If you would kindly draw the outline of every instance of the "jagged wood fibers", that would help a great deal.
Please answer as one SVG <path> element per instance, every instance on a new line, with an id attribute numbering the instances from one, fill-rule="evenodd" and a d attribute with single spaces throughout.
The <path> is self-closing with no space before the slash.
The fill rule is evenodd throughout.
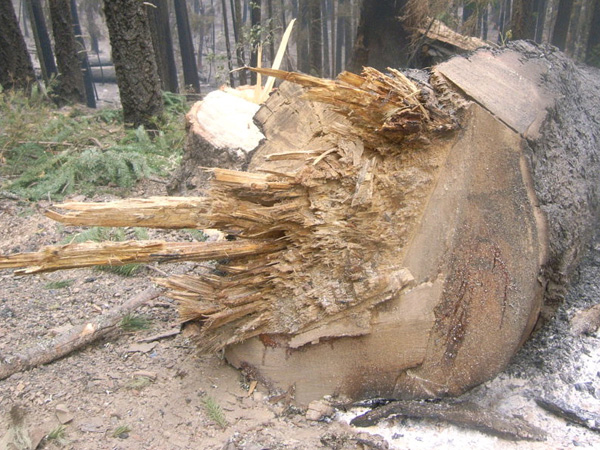
<path id="1" fill-rule="evenodd" d="M 345 72 L 336 80 L 323 80 L 305 75 L 260 68 L 262 73 L 290 80 L 306 87 L 308 98 L 333 105 L 335 111 L 341 112 L 333 128 L 317 135 L 309 148 L 293 151 L 282 150 L 274 159 L 281 161 L 296 161 L 296 167 L 288 171 L 243 172 L 214 168 L 211 188 L 206 198 L 165 198 L 133 199 L 102 204 L 67 203 L 56 207 L 47 215 L 66 224 L 79 225 L 218 228 L 237 238 L 234 242 L 196 243 L 131 242 L 73 244 L 61 247 L 50 247 L 37 253 L 2 257 L 0 267 L 33 266 L 18 273 L 26 273 L 102 264 L 121 264 L 144 261 L 223 259 L 215 274 L 172 277 L 155 281 L 171 290 L 171 296 L 179 301 L 182 320 L 200 320 L 203 324 L 202 347 L 207 350 L 218 349 L 263 333 L 289 333 L 310 332 L 321 335 L 329 324 L 349 317 L 355 334 L 369 333 L 369 316 L 374 306 L 391 299 L 414 281 L 409 271 L 399 265 L 403 248 L 410 238 L 409 230 L 417 224 L 423 198 L 432 188 L 443 153 L 419 138 L 434 132 L 447 131 L 453 128 L 452 120 L 412 82 L 399 72 L 391 69 L 388 76 L 368 67 L 361 76 Z M 415 148 L 421 149 L 415 160 Z"/>
<path id="2" fill-rule="evenodd" d="M 239 241 L 181 243 L 157 241 L 92 242 L 68 244 L 61 246 L 47 246 L 38 252 L 24 253 L 0 257 L 0 269 L 15 268 L 28 266 L 24 269 L 15 271 L 15 274 L 29 274 L 101 265 L 123 265 L 133 263 L 191 261 L 204 261 L 227 257 L 232 258 L 254 255 L 279 249 L 283 245 L 273 241 Z"/>

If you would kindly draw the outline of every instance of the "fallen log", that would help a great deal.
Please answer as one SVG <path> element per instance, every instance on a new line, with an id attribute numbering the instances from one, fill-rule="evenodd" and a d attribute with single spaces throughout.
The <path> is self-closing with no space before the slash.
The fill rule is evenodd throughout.
<path id="1" fill-rule="evenodd" d="M 48 341 L 41 342 L 14 355 L 7 357 L 5 362 L 0 365 L 0 380 L 7 378 L 15 373 L 46 364 L 61 358 L 105 336 L 116 329 L 123 317 L 149 301 L 161 295 L 161 289 L 149 288 L 124 303 L 104 313 L 90 321 L 73 328 Z"/>
<path id="2" fill-rule="evenodd" d="M 546 440 L 546 433 L 542 430 L 517 417 L 507 417 L 474 404 L 465 402 L 451 404 L 408 401 L 395 401 L 356 417 L 350 423 L 355 426 L 362 427 L 374 426 L 380 421 L 397 416 L 403 418 L 420 419 L 447 422 L 460 427 L 474 430 L 508 440 L 518 440 L 541 441 Z"/>
<path id="3" fill-rule="evenodd" d="M 238 249 L 254 245 L 266 250 L 256 254 L 215 253 L 220 261 L 213 274 L 158 279 L 180 303 L 182 320 L 198 320 L 202 327 L 200 345 L 204 350 L 224 349 L 227 360 L 284 392 L 295 392 L 295 400 L 302 405 L 329 393 L 353 397 L 423 398 L 456 395 L 494 376 L 505 367 L 532 330 L 544 298 L 558 298 L 586 246 L 598 218 L 599 132 L 592 124 L 600 118 L 594 107 L 600 100 L 598 75 L 577 67 L 556 52 L 521 43 L 502 51 L 481 50 L 468 58 L 459 57 L 435 68 L 428 83 L 413 81 L 394 69 L 386 74 L 367 68 L 361 76 L 345 72 L 335 81 L 261 68 L 263 74 L 279 76 L 304 87 L 285 82 L 255 116 L 266 138 L 253 153 L 248 172 L 213 168 L 211 186 L 192 218 L 197 226 L 224 230 Z M 76 214 L 54 215 L 65 223 L 104 223 L 97 206 L 80 205 Z M 137 219 L 140 201 L 103 205 L 111 215 Z M 209 244 L 200 243 L 197 251 L 207 254 Z M 581 82 L 589 83 L 590 92 L 580 92 Z"/>

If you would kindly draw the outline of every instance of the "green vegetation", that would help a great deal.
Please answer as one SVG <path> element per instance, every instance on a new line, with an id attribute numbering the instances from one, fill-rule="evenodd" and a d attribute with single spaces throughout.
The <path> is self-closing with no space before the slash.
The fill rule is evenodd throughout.
<path id="1" fill-rule="evenodd" d="M 134 263 L 129 264 L 121 265 L 105 265 L 97 266 L 97 270 L 113 273 L 125 277 L 130 277 L 140 272 L 144 267 L 142 264 Z"/>
<path id="2" fill-rule="evenodd" d="M 144 316 L 129 314 L 123 317 L 120 323 L 120 327 L 125 331 L 136 331 L 148 329 L 150 326 L 150 320 Z"/>
<path id="3" fill-rule="evenodd" d="M 57 290 L 66 288 L 72 285 L 74 281 L 73 279 L 70 279 L 66 280 L 61 280 L 49 282 L 44 286 L 47 289 Z"/>
<path id="4" fill-rule="evenodd" d="M 126 438 L 131 430 L 131 428 L 127 425 L 120 425 L 113 431 L 112 436 L 112 437 L 117 438 Z"/>
<path id="5" fill-rule="evenodd" d="M 128 130 L 124 129 L 121 111 L 106 109 L 94 111 L 79 107 L 57 109 L 36 92 L 29 98 L 16 91 L 0 91 L 0 188 L 14 193 L 27 200 L 37 200 L 44 198 L 59 200 L 68 194 L 75 192 L 89 195 L 104 187 L 121 188 L 124 194 L 139 180 L 154 174 L 164 176 L 179 163 L 184 135 L 184 124 L 182 118 L 186 105 L 184 97 L 169 93 L 164 95 L 166 110 L 165 116 L 157 120 L 156 129 L 149 132 L 143 128 Z"/>
<path id="6" fill-rule="evenodd" d="M 59 425 L 51 431 L 46 436 L 46 440 L 54 442 L 60 446 L 64 445 L 68 442 L 66 438 L 66 427 L 63 425 Z"/>
<path id="7" fill-rule="evenodd" d="M 225 430 L 228 424 L 222 409 L 220 405 L 216 402 L 217 401 L 208 395 L 203 402 L 205 410 L 209 418 L 218 425 Z"/>
<path id="8" fill-rule="evenodd" d="M 142 376 L 139 376 L 127 383 L 126 388 L 132 390 L 141 390 L 151 384 L 152 380 L 150 378 Z"/>
<path id="9" fill-rule="evenodd" d="M 202 230 L 196 229 L 187 228 L 182 231 L 184 231 L 190 234 L 191 236 L 195 241 L 204 242 L 208 239 L 208 237 Z"/>

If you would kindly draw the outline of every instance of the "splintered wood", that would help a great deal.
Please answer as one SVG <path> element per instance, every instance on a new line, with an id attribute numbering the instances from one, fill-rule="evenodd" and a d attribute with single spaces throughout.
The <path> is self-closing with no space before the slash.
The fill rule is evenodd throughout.
<path id="1" fill-rule="evenodd" d="M 443 132 L 453 128 L 452 120 L 436 104 L 434 95 L 429 96 L 397 70 L 386 75 L 369 68 L 360 76 L 344 72 L 334 81 L 269 69 L 256 69 L 261 73 L 286 79 L 306 87 L 307 98 L 332 105 L 336 119 L 328 128 L 315 117 L 306 117 L 315 131 L 309 148 L 299 149 L 282 146 L 271 158 L 279 163 L 293 160 L 295 168 L 289 172 L 262 167 L 260 174 L 213 168 L 214 180 L 206 198 L 159 198 L 127 200 L 97 205 L 70 203 L 57 206 L 48 216 L 67 224 L 80 225 L 216 228 L 235 238 L 232 242 L 167 244 L 162 242 L 87 243 L 48 248 L 37 253 L 0 257 L 0 268 L 31 266 L 20 274 L 99 264 L 121 264 L 138 261 L 189 260 L 218 260 L 213 273 L 157 279 L 180 304 L 181 320 L 199 320 L 203 325 L 200 346 L 211 351 L 265 333 L 294 336 L 304 333 L 312 340 L 338 335 L 370 334 L 370 319 L 374 306 L 395 297 L 414 281 L 411 273 L 401 266 L 404 248 L 410 240 L 444 157 L 444 145 L 428 145 L 429 139 L 443 139 Z M 269 133 L 276 136 L 285 122 L 276 123 Z M 352 331 L 340 330 L 340 320 Z M 299 346 L 307 341 L 300 337 L 295 340 Z"/>
<path id="2" fill-rule="evenodd" d="M 46 215 L 54 220 L 72 225 L 85 226 L 97 226 L 116 227 L 135 226 L 140 227 L 177 229 L 182 228 L 203 228 L 202 220 L 206 212 L 206 200 L 202 198 L 178 197 L 152 197 L 143 199 L 131 199 L 106 203 L 86 203 L 72 202 L 60 204 L 60 208 L 70 211 L 65 214 L 52 210 L 47 211 Z"/>

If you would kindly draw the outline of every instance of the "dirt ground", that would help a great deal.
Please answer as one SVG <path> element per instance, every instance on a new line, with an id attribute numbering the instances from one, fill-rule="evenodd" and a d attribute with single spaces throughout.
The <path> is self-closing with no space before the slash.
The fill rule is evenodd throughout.
<path id="1" fill-rule="evenodd" d="M 150 320 L 150 329 L 133 332 L 119 332 L 51 364 L 12 376 L 0 382 L 0 440 L 11 424 L 9 411 L 15 404 L 24 408 L 26 425 L 34 442 L 64 422 L 64 440 L 43 440 L 38 448 L 103 449 L 312 449 L 395 448 L 399 449 L 462 448 L 469 445 L 492 449 L 530 448 L 535 449 L 599 448 L 600 435 L 584 427 L 565 422 L 537 406 L 535 398 L 556 398 L 587 412 L 591 425 L 600 414 L 600 335 L 572 336 L 569 332 L 572 315 L 599 302 L 600 286 L 597 275 L 600 264 L 600 243 L 597 239 L 566 301 L 553 320 L 545 325 L 527 344 L 506 372 L 464 396 L 487 409 L 523 418 L 549 433 L 546 442 L 512 442 L 439 422 L 393 419 L 373 429 L 352 428 L 346 423 L 361 410 L 339 412 L 324 421 L 310 421 L 302 410 L 271 398 L 260 384 L 250 395 L 248 380 L 216 355 L 198 355 L 189 330 L 147 344 L 141 340 L 179 327 L 175 305 L 167 297 L 156 298 L 137 312 Z M 77 324 L 83 323 L 143 291 L 161 271 L 171 274 L 202 270 L 201 264 L 189 263 L 148 267 L 132 278 L 92 269 L 80 269 L 35 276 L 14 276 L 9 270 L 0 274 L 0 362 L 7 362 L 15 354 Z M 82 230 L 56 224 L 41 214 L 49 203 L 26 203 L 3 197 L 0 201 L 0 253 L 33 251 L 43 245 L 56 243 Z M 154 180 L 139 186 L 133 196 L 154 195 L 163 191 L 165 185 Z M 169 240 L 194 239 L 188 232 L 151 232 L 151 236 Z M 224 421 L 210 414 L 207 401 L 220 406 Z M 115 432 L 121 425 L 130 430 L 114 438 Z M 69 281 L 69 287 L 57 288 L 56 281 Z"/>

